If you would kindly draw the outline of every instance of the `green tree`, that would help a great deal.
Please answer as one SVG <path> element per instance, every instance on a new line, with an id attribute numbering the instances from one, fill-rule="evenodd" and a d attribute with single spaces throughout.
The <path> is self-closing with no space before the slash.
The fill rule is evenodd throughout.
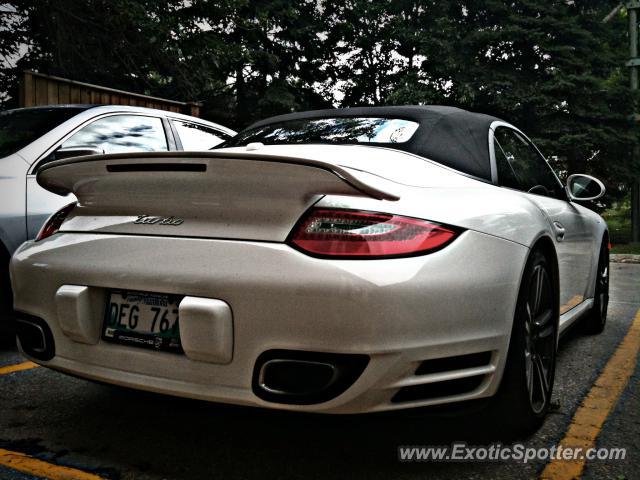
<path id="1" fill-rule="evenodd" d="M 342 97 L 341 104 L 349 106 L 362 105 L 382 105 L 394 87 L 394 76 L 400 65 L 400 59 L 397 53 L 399 39 L 394 33 L 394 18 L 396 9 L 392 2 L 383 1 L 375 2 L 367 0 L 327 0 L 322 2 L 323 20 L 326 31 L 326 47 L 324 57 L 329 81 L 329 89 Z"/>
<path id="2" fill-rule="evenodd" d="M 194 84 L 184 68 L 183 55 L 175 38 L 174 20 L 184 2 L 148 0 L 43 0 L 36 2 L 25 0 L 13 0 L 11 4 L 19 16 L 18 30 L 11 30 L 18 42 L 28 47 L 27 53 L 14 65 L 13 73 L 28 68 L 37 69 L 46 73 L 138 92 L 164 95 L 170 98 L 189 97 L 194 90 Z M 11 43 L 0 39 L 0 44 L 12 48 Z"/>
<path id="3" fill-rule="evenodd" d="M 424 41 L 419 52 L 424 58 L 419 76 L 409 70 L 398 83 L 399 88 L 387 97 L 390 103 L 441 102 L 496 115 L 514 123 L 528 133 L 558 168 L 564 173 L 591 172 L 604 178 L 609 187 L 619 188 L 619 179 L 627 176 L 633 167 L 629 162 L 631 148 L 635 140 L 629 117 L 632 111 L 624 68 L 624 34 L 623 17 L 610 24 L 603 24 L 601 20 L 610 9 L 608 2 L 577 2 L 529 0 L 514 2 L 503 0 L 472 0 L 452 6 L 437 23 L 441 27 L 423 35 L 433 35 L 434 39 Z"/>
<path id="4" fill-rule="evenodd" d="M 319 14 L 315 0 L 291 2 L 285 0 L 265 1 L 232 0 L 221 3 L 194 0 L 190 10 L 198 28 L 192 29 L 191 39 L 198 47 L 205 72 L 217 68 L 225 77 L 225 89 L 208 92 L 204 94 L 224 97 L 231 108 L 216 118 L 229 124 L 241 126 L 266 116 L 328 105 L 325 99 L 314 90 L 314 83 L 321 80 L 322 74 L 318 68 L 320 61 Z"/>

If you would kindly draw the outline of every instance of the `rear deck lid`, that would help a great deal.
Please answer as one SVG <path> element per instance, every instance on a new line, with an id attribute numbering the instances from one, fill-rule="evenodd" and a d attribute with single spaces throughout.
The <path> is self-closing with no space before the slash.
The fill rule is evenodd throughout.
<path id="1" fill-rule="evenodd" d="M 49 163 L 38 172 L 38 183 L 47 190 L 62 194 L 72 193 L 78 198 L 78 204 L 59 231 L 240 239 L 271 241 L 284 241 L 294 225 L 306 210 L 324 195 L 341 195 L 372 198 L 384 201 L 398 201 L 399 195 L 393 191 L 393 183 L 372 175 L 364 175 L 329 162 L 305 158 L 242 152 L 213 151 L 121 154 L 80 157 Z"/>

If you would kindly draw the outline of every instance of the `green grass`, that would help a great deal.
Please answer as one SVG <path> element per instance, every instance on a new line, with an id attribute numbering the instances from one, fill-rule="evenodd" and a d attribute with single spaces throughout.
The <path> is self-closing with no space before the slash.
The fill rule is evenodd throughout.
<path id="1" fill-rule="evenodd" d="M 625 244 L 629 243 L 631 240 L 631 207 L 628 198 L 620 202 L 616 202 L 613 206 L 602 213 L 602 216 L 605 220 L 609 228 L 610 236 L 610 242 L 617 247 L 623 248 Z"/>
<path id="2" fill-rule="evenodd" d="M 623 244 L 613 245 L 611 252 L 613 254 L 635 254 L 640 255 L 640 243 L 631 243 L 627 244 Z"/>

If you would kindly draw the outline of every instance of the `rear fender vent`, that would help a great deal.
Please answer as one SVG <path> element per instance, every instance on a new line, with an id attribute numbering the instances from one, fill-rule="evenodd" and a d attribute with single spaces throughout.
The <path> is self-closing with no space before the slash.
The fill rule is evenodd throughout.
<path id="1" fill-rule="evenodd" d="M 432 383 L 408 386 L 400 389 L 390 400 L 394 403 L 399 403 L 433 399 L 438 398 L 464 394 L 472 391 L 478 388 L 486 375 L 477 375 L 474 376 Z"/>
<path id="2" fill-rule="evenodd" d="M 447 372 L 472 368 L 486 366 L 490 363 L 492 352 L 489 351 L 449 357 L 426 360 L 420 364 L 415 372 L 416 376 L 424 375 Z"/>

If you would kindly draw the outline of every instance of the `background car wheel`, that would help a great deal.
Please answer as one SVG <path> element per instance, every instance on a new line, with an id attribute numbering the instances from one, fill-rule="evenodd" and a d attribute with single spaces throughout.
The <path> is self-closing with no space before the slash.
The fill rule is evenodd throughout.
<path id="1" fill-rule="evenodd" d="M 555 373 L 558 323 L 558 302 L 550 267 L 546 258 L 541 251 L 534 251 L 528 260 L 518 298 L 506 366 L 500 388 L 492 404 L 495 417 L 515 435 L 525 435 L 531 433 L 540 426 L 550 406 Z"/>
<path id="2" fill-rule="evenodd" d="M 12 294 L 8 266 L 10 258 L 0 243 L 0 345 L 11 344 L 14 340 L 14 332 L 12 320 L 13 309 L 12 306 Z"/>
<path id="3" fill-rule="evenodd" d="M 609 280 L 610 268 L 608 242 L 604 239 L 601 246 L 598 264 L 598 268 L 595 281 L 594 303 L 591 310 L 584 320 L 584 330 L 590 334 L 600 334 L 604 329 L 606 322 L 609 299 Z"/>

